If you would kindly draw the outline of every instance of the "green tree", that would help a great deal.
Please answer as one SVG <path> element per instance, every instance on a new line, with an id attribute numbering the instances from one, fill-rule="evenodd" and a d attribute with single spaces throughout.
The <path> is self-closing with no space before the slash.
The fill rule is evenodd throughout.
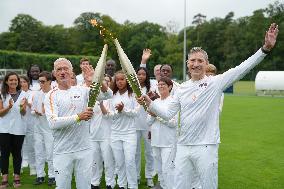
<path id="1" fill-rule="evenodd" d="M 12 42 L 16 42 L 16 44 L 11 46 L 16 46 L 16 49 L 13 50 L 15 50 L 31 52 L 40 52 L 42 44 L 43 38 L 42 34 L 44 30 L 42 23 L 29 15 L 23 14 L 18 14 L 12 21 L 9 30 L 10 32 L 16 34 L 13 36 L 17 39 Z"/>

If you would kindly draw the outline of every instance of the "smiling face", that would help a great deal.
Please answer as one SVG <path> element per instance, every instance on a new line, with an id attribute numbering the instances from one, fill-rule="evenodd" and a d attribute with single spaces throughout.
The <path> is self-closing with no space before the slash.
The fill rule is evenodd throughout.
<path id="1" fill-rule="evenodd" d="M 6 83 L 9 89 L 14 89 L 15 90 L 19 84 L 19 81 L 17 75 L 10 75 L 7 80 Z"/>
<path id="2" fill-rule="evenodd" d="M 171 91 L 172 86 L 168 86 L 168 84 L 167 83 L 163 81 L 159 81 L 158 86 L 159 93 L 160 93 L 162 97 L 164 96 L 168 96 L 170 93 L 170 89 Z"/>
<path id="3" fill-rule="evenodd" d="M 162 65 L 164 66 L 160 67 L 160 77 L 165 77 L 172 78 L 172 68 L 168 65 Z"/>
<path id="4" fill-rule="evenodd" d="M 72 68 L 69 63 L 64 60 L 57 62 L 56 66 L 54 68 L 55 71 L 54 74 L 58 83 L 58 84 L 63 83 L 71 83 L 70 80 L 71 82 L 71 77 L 73 73 L 72 70 Z"/>
<path id="5" fill-rule="evenodd" d="M 117 73 L 115 76 L 115 82 L 119 91 L 122 91 L 126 89 L 127 87 L 127 81 L 125 75 L 121 73 Z"/>
<path id="6" fill-rule="evenodd" d="M 43 91 L 47 91 L 50 87 L 51 82 L 49 79 L 48 81 L 46 77 L 39 77 L 39 80 L 40 86 Z"/>
<path id="7" fill-rule="evenodd" d="M 198 80 L 202 79 L 205 75 L 208 62 L 204 56 L 204 54 L 200 52 L 196 52 L 189 54 L 187 66 L 191 76 L 192 80 Z"/>
<path id="8" fill-rule="evenodd" d="M 137 72 L 137 75 L 140 85 L 144 84 L 146 80 L 146 74 L 145 70 L 141 69 Z"/>
<path id="9" fill-rule="evenodd" d="M 20 78 L 20 82 L 22 90 L 24 91 L 28 91 L 29 87 L 29 83 L 23 78 Z"/>
<path id="10" fill-rule="evenodd" d="M 40 72 L 40 68 L 37 66 L 32 66 L 30 70 L 30 75 L 33 80 L 38 80 Z"/>

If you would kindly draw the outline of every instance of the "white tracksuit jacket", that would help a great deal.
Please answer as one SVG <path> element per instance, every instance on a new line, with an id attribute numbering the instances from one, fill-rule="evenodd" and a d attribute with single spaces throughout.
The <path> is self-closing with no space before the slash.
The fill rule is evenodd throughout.
<path id="1" fill-rule="evenodd" d="M 105 179 L 106 185 L 112 186 L 113 189 L 115 185 L 115 166 L 113 154 L 110 143 L 111 129 L 111 120 L 102 114 L 99 104 L 99 102 L 97 102 L 93 109 L 94 115 L 91 121 L 90 129 L 92 145 L 93 156 L 92 171 L 92 175 L 91 184 L 95 186 L 99 186 L 101 180 L 103 169 L 103 165 L 105 170 Z M 103 101 L 105 107 L 109 110 L 109 100 Z"/>
<path id="2" fill-rule="evenodd" d="M 181 115 L 181 125 L 179 133 L 176 160 L 176 189 L 187 188 L 186 184 L 188 176 L 183 175 L 187 172 L 191 172 L 195 168 L 199 174 L 202 188 L 211 189 L 217 188 L 218 156 L 218 144 L 220 143 L 219 120 L 219 109 L 222 92 L 236 81 L 240 79 L 261 61 L 266 56 L 260 49 L 257 52 L 237 67 L 230 69 L 222 74 L 208 77 L 206 76 L 202 79 L 198 81 L 193 81 L 191 80 L 184 82 L 176 92 L 173 99 L 167 108 L 160 109 L 156 104 L 155 101 L 151 103 L 150 110 L 154 112 L 162 118 L 167 120 L 173 117 L 180 109 Z M 195 163 L 190 165 L 190 160 Z"/>
<path id="3" fill-rule="evenodd" d="M 32 107 L 28 106 L 26 108 L 26 113 L 24 117 L 24 121 L 26 125 L 26 134 L 23 145 L 22 150 L 22 162 L 28 163 L 30 168 L 31 169 L 35 170 L 36 168 L 35 162 L 34 137 L 34 117 L 31 113 L 31 108 Z M 33 101 L 34 97 L 34 92 L 30 90 L 26 91 L 26 92 L 28 96 L 28 103 L 31 105 Z"/>
<path id="4" fill-rule="evenodd" d="M 31 112 L 34 116 L 38 124 L 34 126 L 34 142 L 36 166 L 37 177 L 45 177 L 45 172 L 44 170 L 46 161 L 48 164 L 48 177 L 50 178 L 54 178 L 53 157 L 53 139 L 52 132 L 49 126 L 47 119 L 45 115 L 44 105 L 44 101 L 45 95 L 48 93 L 44 93 L 41 89 L 40 91 L 36 92 L 34 96 L 34 98 L 31 109 L 32 109 L 32 112 Z M 36 114 L 35 111 L 36 111 L 42 114 L 41 116 Z"/>
<path id="5" fill-rule="evenodd" d="M 20 110 L 20 103 L 23 98 L 24 98 L 28 99 L 28 95 L 25 91 L 21 91 L 21 92 L 16 102 L 15 101 L 12 107 L 0 120 L 0 125 L 1 125 L 0 129 L 0 133 L 7 133 L 15 135 L 25 135 L 26 133 L 26 125 L 24 121 L 24 116 L 21 115 Z M 11 95 L 9 94 L 7 94 L 5 100 L 3 96 L 2 97 L 3 104 L 3 108 L 7 108 L 9 105 L 9 100 L 11 99 Z"/>
<path id="6" fill-rule="evenodd" d="M 128 181 L 128 187 L 136 189 L 138 188 L 137 181 L 137 176 L 135 160 L 136 149 L 137 143 L 137 139 L 135 121 L 140 105 L 136 101 L 133 94 L 129 95 L 127 90 L 123 95 L 118 92 L 114 95 L 110 102 L 110 110 L 107 116 L 112 120 L 111 131 L 111 144 L 117 168 L 118 180 L 117 180 L 119 187 L 123 187 L 126 188 Z M 115 108 L 116 104 L 123 102 L 124 106 L 123 110 L 119 113 Z"/>
<path id="7" fill-rule="evenodd" d="M 145 158 L 146 162 L 145 167 L 145 178 L 152 178 L 154 173 L 154 160 L 153 153 L 151 145 L 151 141 L 148 137 L 149 128 L 146 121 L 148 113 L 146 112 L 142 106 L 140 106 L 139 110 L 138 115 L 135 120 L 136 129 L 137 135 L 137 144 L 136 157 L 137 179 L 140 179 L 141 163 L 141 139 L 145 140 L 144 141 Z M 145 86 L 142 89 L 142 93 L 145 94 L 147 90 Z"/>
<path id="8" fill-rule="evenodd" d="M 171 189 L 174 184 L 173 174 L 174 170 L 174 165 L 173 165 L 175 157 L 175 149 L 177 133 L 176 131 L 178 123 L 178 114 L 172 119 L 170 121 L 166 121 L 159 117 L 155 117 L 148 115 L 147 122 L 151 129 L 151 144 L 153 148 L 156 169 L 158 173 L 160 184 L 163 189 Z M 159 99 L 161 98 L 155 100 L 156 104 L 161 108 L 168 106 L 168 105 L 172 99 L 172 96 L 170 96 L 165 99 Z"/>
<path id="9" fill-rule="evenodd" d="M 87 87 L 73 86 L 67 90 L 53 89 L 46 95 L 44 105 L 47 118 L 49 125 L 53 132 L 54 142 L 53 157 L 56 183 L 57 185 L 56 189 L 69 189 L 71 185 L 73 167 L 75 170 L 76 185 L 78 189 L 85 189 L 90 187 L 91 183 L 91 173 L 92 155 L 89 128 L 90 124 L 86 121 L 76 122 L 77 115 L 86 109 L 88 100 L 89 90 Z M 106 99 L 112 97 L 112 92 L 110 89 L 105 93 L 101 93 L 97 100 Z"/>

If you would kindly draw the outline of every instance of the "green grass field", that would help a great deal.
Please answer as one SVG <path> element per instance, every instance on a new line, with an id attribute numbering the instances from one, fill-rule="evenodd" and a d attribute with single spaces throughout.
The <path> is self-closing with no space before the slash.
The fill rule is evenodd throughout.
<path id="1" fill-rule="evenodd" d="M 284 189 L 284 141 L 283 137 L 284 129 L 284 119 L 283 115 L 284 111 L 284 98 L 261 97 L 251 96 L 229 96 L 225 96 L 224 106 L 221 119 L 221 141 L 219 155 L 219 189 L 226 189 Z"/>
<path id="2" fill-rule="evenodd" d="M 236 82 L 233 87 L 234 91 L 234 94 L 241 95 L 256 95 L 255 88 L 255 82 L 253 81 L 238 81 L 240 82 Z"/>
<path id="3" fill-rule="evenodd" d="M 220 125 L 221 131 L 221 142 L 219 150 L 219 189 L 284 189 L 284 98 L 263 97 L 240 95 L 225 95 L 224 104 Z M 33 188 L 42 189 L 52 188 L 45 186 L 40 186 L 36 187 L 32 185 L 35 178 L 27 175 L 28 171 L 25 169 L 22 177 L 23 189 L 29 189 Z M 143 179 L 138 189 L 146 189 L 146 181 Z M 245 94 L 242 87 L 239 87 L 239 94 Z M 243 86 L 253 86 L 246 84 Z M 144 174 L 142 169 L 142 179 Z M 73 188 L 76 188 L 73 182 Z M 143 162 L 144 165 L 144 158 L 142 158 Z"/>

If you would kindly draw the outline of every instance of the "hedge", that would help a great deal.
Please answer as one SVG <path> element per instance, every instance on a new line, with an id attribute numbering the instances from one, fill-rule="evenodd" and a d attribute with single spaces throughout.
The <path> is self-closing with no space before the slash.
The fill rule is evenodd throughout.
<path id="1" fill-rule="evenodd" d="M 53 63 L 57 58 L 62 57 L 69 59 L 72 62 L 73 68 L 76 74 L 81 73 L 80 69 L 79 64 L 81 58 L 83 57 L 87 57 L 91 62 L 94 67 L 95 67 L 99 57 L 95 56 L 72 55 L 68 55 L 48 54 L 30 53 L 24 52 L 12 51 L 0 50 L 0 69 L 25 69 L 27 70 L 31 64 L 38 64 L 43 69 L 41 70 L 51 71 L 53 68 Z"/>

